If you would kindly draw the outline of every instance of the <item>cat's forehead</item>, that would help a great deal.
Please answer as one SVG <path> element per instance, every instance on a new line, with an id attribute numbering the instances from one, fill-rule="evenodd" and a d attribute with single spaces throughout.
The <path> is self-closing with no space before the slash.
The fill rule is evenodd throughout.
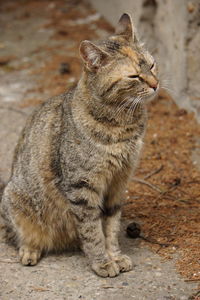
<path id="1" fill-rule="evenodd" d="M 149 52 L 142 49 L 143 48 L 128 46 L 122 46 L 119 51 L 123 56 L 128 58 L 137 65 L 140 66 L 142 66 L 152 64 L 153 60 L 154 61 L 153 57 L 149 54 Z"/>
<path id="2" fill-rule="evenodd" d="M 141 64 L 139 63 L 142 62 L 143 58 L 141 54 L 137 51 L 131 47 L 129 46 L 122 46 L 120 50 L 120 53 L 126 57 L 130 58 L 133 61 L 137 64 Z"/>
<path id="3" fill-rule="evenodd" d="M 104 50 L 114 56 L 118 55 L 129 58 L 132 61 L 136 64 L 140 65 L 142 64 L 151 62 L 153 58 L 151 56 L 148 52 L 144 51 L 143 50 L 139 45 L 132 43 L 124 43 L 124 40 L 119 38 L 119 36 L 116 40 L 116 37 L 112 37 L 107 40 L 104 40 L 101 46 L 103 46 Z"/>

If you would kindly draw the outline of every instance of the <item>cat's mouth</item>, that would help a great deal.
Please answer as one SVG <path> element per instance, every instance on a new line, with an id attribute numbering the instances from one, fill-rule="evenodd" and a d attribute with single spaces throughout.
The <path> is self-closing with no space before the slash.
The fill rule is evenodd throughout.
<path id="1" fill-rule="evenodd" d="M 130 92 L 128 96 L 127 95 L 121 98 L 121 97 L 119 98 L 120 102 L 120 103 L 117 108 L 117 112 L 118 110 L 122 112 L 123 111 L 133 112 L 137 110 L 140 106 L 151 101 L 152 100 L 157 96 L 159 89 L 159 85 L 155 88 L 150 88 L 145 91 L 143 89 L 140 93 L 138 92 L 137 96 L 130 96 Z"/>
<path id="2" fill-rule="evenodd" d="M 154 99 L 158 94 L 159 90 L 159 83 L 156 88 L 149 88 L 147 92 L 142 95 L 142 99 L 144 99 L 146 101 L 150 101 Z"/>

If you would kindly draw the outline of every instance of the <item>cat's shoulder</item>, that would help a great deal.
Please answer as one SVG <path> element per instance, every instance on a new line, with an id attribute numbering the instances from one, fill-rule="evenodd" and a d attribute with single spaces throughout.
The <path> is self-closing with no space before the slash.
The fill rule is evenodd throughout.
<path id="1" fill-rule="evenodd" d="M 70 91 L 64 93 L 50 98 L 41 103 L 32 113 L 29 118 L 29 122 L 34 120 L 41 119 L 41 118 L 44 119 L 48 118 L 50 116 L 57 115 L 58 117 L 59 112 L 64 112 L 64 110 L 68 110 L 73 96 L 74 90 L 70 90 Z"/>

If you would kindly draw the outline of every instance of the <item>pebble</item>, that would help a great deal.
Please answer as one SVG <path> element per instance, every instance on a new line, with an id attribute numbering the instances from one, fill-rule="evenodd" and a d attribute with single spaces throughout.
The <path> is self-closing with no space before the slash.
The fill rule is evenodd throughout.
<path id="1" fill-rule="evenodd" d="M 128 282 L 122 282 L 122 286 L 128 286 L 129 285 Z"/>
<path id="2" fill-rule="evenodd" d="M 130 223 L 127 227 L 126 232 L 127 230 L 127 235 L 132 238 L 136 238 L 140 237 L 141 230 L 140 225 L 134 222 Z"/>
<path id="3" fill-rule="evenodd" d="M 65 62 L 64 62 L 60 64 L 59 73 L 62 74 L 67 74 L 71 72 L 70 69 L 70 67 L 69 63 Z"/>

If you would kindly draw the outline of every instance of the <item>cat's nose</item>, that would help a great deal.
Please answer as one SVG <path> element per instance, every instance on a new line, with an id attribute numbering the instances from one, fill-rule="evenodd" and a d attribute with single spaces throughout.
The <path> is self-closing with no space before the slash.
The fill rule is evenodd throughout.
<path id="1" fill-rule="evenodd" d="M 151 87 L 155 90 L 153 91 L 156 91 L 157 87 L 156 85 L 156 87 Z"/>
<path id="2" fill-rule="evenodd" d="M 154 79 L 155 80 L 151 80 L 149 81 L 149 85 L 152 89 L 153 88 L 154 91 L 156 91 L 158 87 L 158 81 Z"/>
<path id="3" fill-rule="evenodd" d="M 150 75 L 150 76 L 143 74 L 139 76 L 141 77 L 139 78 L 141 78 L 147 83 L 149 87 L 153 89 L 155 91 L 157 90 L 159 82 L 158 81 L 155 77 Z"/>

